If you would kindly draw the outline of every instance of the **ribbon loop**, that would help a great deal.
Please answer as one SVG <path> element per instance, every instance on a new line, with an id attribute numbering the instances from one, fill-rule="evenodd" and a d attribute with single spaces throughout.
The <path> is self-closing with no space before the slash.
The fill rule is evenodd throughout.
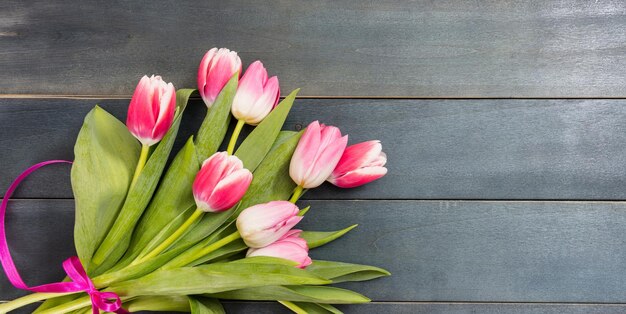
<path id="1" fill-rule="evenodd" d="M 67 282 L 59 282 L 30 287 L 24 282 L 19 273 L 10 254 L 6 237 L 5 218 L 6 211 L 9 199 L 19 184 L 29 175 L 36 170 L 48 164 L 63 163 L 72 163 L 71 161 L 61 160 L 49 160 L 34 165 L 30 167 L 23 172 L 12 182 L 4 196 L 0 205 L 0 262 L 10 282 L 17 288 L 35 292 L 54 293 L 77 292 L 83 291 L 89 295 L 92 303 L 92 309 L 94 314 L 98 314 L 100 309 L 106 312 L 114 312 L 120 314 L 127 314 L 128 312 L 122 308 L 122 302 L 119 296 L 112 292 L 102 292 L 98 291 L 91 280 L 88 276 L 79 258 L 75 256 L 69 258 L 63 262 L 63 268 L 68 276 L 73 281 Z"/>

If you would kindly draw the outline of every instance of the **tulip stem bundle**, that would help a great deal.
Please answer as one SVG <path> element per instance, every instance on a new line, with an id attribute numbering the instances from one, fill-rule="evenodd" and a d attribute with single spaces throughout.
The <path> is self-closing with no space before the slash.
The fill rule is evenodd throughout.
<path id="1" fill-rule="evenodd" d="M 141 150 L 137 165 L 134 174 L 133 178 L 131 182 L 131 187 L 134 186 L 137 180 L 147 161 L 149 152 L 149 146 L 145 144 L 142 144 Z"/>
<path id="2" fill-rule="evenodd" d="M 184 232 L 188 230 L 191 225 L 192 225 L 203 216 L 204 212 L 200 209 L 196 209 L 188 219 L 173 233 L 165 240 L 155 248 L 147 254 L 142 257 L 137 258 L 136 260 L 131 263 L 131 265 L 139 264 L 145 261 L 158 255 L 166 249 L 178 239 Z"/>
<path id="3" fill-rule="evenodd" d="M 237 123 L 234 130 L 228 145 L 227 149 L 227 153 L 231 156 L 234 152 L 235 146 L 238 138 L 242 129 L 245 124 L 245 120 L 240 119 Z"/>
<path id="4" fill-rule="evenodd" d="M 190 256 L 180 260 L 175 261 L 164 266 L 163 269 L 169 269 L 186 266 L 195 261 L 213 252 L 234 241 L 241 238 L 241 234 L 237 231 L 209 245 L 205 247 L 201 250 L 196 252 Z"/>
<path id="5" fill-rule="evenodd" d="M 60 293 L 44 293 L 38 292 L 40 293 L 34 293 L 18 298 L 6 303 L 0 304 L 0 313 L 5 313 L 33 303 L 51 298 L 76 293 L 78 292 Z"/>

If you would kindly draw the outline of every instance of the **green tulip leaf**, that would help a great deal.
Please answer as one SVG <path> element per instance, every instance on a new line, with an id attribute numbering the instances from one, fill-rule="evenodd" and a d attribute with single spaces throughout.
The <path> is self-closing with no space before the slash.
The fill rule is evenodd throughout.
<path id="1" fill-rule="evenodd" d="M 358 226 L 357 224 L 351 226 L 341 230 L 332 232 L 310 231 L 302 231 L 301 237 L 305 239 L 310 249 L 318 247 L 328 243 L 337 239 Z"/>
<path id="2" fill-rule="evenodd" d="M 297 215 L 299 216 L 303 216 L 309 211 L 311 206 L 307 206 L 304 208 L 300 209 Z M 310 245 L 309 248 L 311 248 Z"/>
<path id="3" fill-rule="evenodd" d="M 177 248 L 181 247 L 188 248 L 207 238 L 217 230 L 235 213 L 235 208 L 219 213 L 205 213 L 198 223 L 193 226 L 177 241 L 169 248 Z"/>
<path id="4" fill-rule="evenodd" d="M 320 303 L 318 303 L 314 304 L 326 310 L 330 313 L 335 314 L 342 314 L 344 313 L 330 304 Z"/>
<path id="5" fill-rule="evenodd" d="M 384 269 L 373 266 L 354 264 L 330 261 L 315 260 L 312 264 L 307 267 L 306 270 L 324 278 L 331 279 L 335 283 L 350 281 L 363 281 L 391 275 L 390 273 Z"/>
<path id="6" fill-rule="evenodd" d="M 276 285 L 321 285 L 330 283 L 330 281 L 307 271 L 290 266 L 265 264 L 233 263 L 216 263 L 200 266 L 158 270 L 140 278 L 112 285 L 109 290 L 128 297 L 144 295 L 187 295 L 213 293 L 239 289 Z"/>
<path id="7" fill-rule="evenodd" d="M 197 261 L 197 255 L 200 254 L 203 249 L 217 241 L 233 233 L 237 229 L 231 224 L 220 227 L 216 224 L 211 227 L 214 231 L 202 239 L 193 244 L 190 241 L 186 243 L 180 243 L 171 247 L 171 250 L 178 250 L 182 248 L 185 249 L 184 252 L 174 258 L 162 267 L 168 269 L 191 265 L 196 265 L 202 263 L 201 261 Z M 206 256 L 200 258 L 204 259 Z M 220 228 L 217 230 L 214 228 Z"/>
<path id="8" fill-rule="evenodd" d="M 158 144 L 150 156 L 144 168 L 141 172 L 135 184 L 130 188 L 127 198 L 114 223 L 103 242 L 93 256 L 92 261 L 94 265 L 100 265 L 94 273 L 98 274 L 114 265 L 124 254 L 130 243 L 130 238 L 128 235 L 132 233 L 137 223 L 151 199 L 154 192 L 160 179 L 175 141 L 179 129 L 183 114 L 190 96 L 195 90 L 191 89 L 181 89 L 176 92 L 177 107 L 177 113 L 170 128 L 164 137 Z"/>
<path id="9" fill-rule="evenodd" d="M 191 311 L 189 298 L 185 296 L 170 296 L 165 295 L 161 296 L 143 296 L 136 298 L 124 303 L 124 308 L 130 312 L 133 313 L 141 311 L 148 311 L 187 312 Z M 91 308 L 89 308 L 90 312 Z"/>
<path id="10" fill-rule="evenodd" d="M 201 297 L 195 296 L 189 296 L 189 302 L 191 314 L 225 314 L 225 311 L 219 300 L 212 298 Z"/>
<path id="11" fill-rule="evenodd" d="M 109 229 L 114 222 L 126 196 L 134 171 L 139 156 L 140 146 L 138 142 L 130 133 L 125 125 L 97 105 L 85 118 L 84 123 L 79 133 L 74 149 L 75 157 L 71 172 L 71 178 L 76 208 L 74 235 L 77 254 L 88 271 L 92 269 L 91 260 L 99 245 L 105 237 Z"/>
<path id="12" fill-rule="evenodd" d="M 281 265 L 295 267 L 300 263 L 290 260 L 281 258 L 265 256 L 255 256 L 253 257 L 249 257 L 232 262 L 232 263 L 253 264 L 268 264 Z"/>
<path id="13" fill-rule="evenodd" d="M 197 157 L 200 164 L 211 155 L 217 151 L 225 136 L 228 128 L 231 117 L 231 107 L 236 91 L 238 84 L 239 73 L 235 73 L 230 79 L 218 95 L 215 101 L 209 109 L 201 126 L 197 134 L 197 138 L 195 143 L 197 148 Z"/>
<path id="14" fill-rule="evenodd" d="M 184 248 L 172 250 L 161 254 L 153 258 L 144 261 L 138 264 L 130 264 L 123 268 L 114 271 L 112 270 L 106 273 L 93 278 L 93 281 L 97 288 L 101 288 L 109 286 L 113 284 L 139 278 L 148 274 L 158 269 L 177 256 L 184 252 Z"/>
<path id="15" fill-rule="evenodd" d="M 254 172 L 257 167 L 264 159 L 272 147 L 289 113 L 299 89 L 296 89 L 277 105 L 272 111 L 247 137 L 242 143 L 234 154 L 242 160 L 244 167 Z"/>
<path id="16" fill-rule="evenodd" d="M 182 211 L 155 236 L 143 249 L 137 258 L 144 256 L 153 250 L 162 243 L 173 233 L 194 213 L 197 208 L 195 204 L 185 209 L 187 210 Z"/>
<path id="17" fill-rule="evenodd" d="M 232 242 L 220 248 L 189 264 L 189 266 L 194 266 L 203 264 L 211 262 L 230 257 L 248 249 L 246 245 L 243 240 L 239 239 Z"/>
<path id="18" fill-rule="evenodd" d="M 283 305 L 294 312 L 298 314 L 341 314 L 342 312 L 331 305 L 328 304 L 314 303 L 298 302 L 282 301 L 278 301 Z"/>
<path id="19" fill-rule="evenodd" d="M 68 294 L 70 295 L 65 295 L 58 297 L 48 299 L 43 302 L 33 313 L 38 313 L 45 310 L 73 301 L 81 297 L 83 295 L 79 294 Z M 62 281 L 69 281 L 69 278 L 66 278 Z"/>
<path id="20" fill-rule="evenodd" d="M 196 157 L 196 148 L 191 137 L 175 157 L 165 174 L 153 198 L 136 228 L 128 250 L 123 259 L 114 269 L 122 267 L 127 265 L 140 255 L 143 249 L 155 243 L 159 244 L 165 239 L 185 221 L 179 217 L 181 213 L 195 204 L 192 192 L 192 183 L 200 166 Z M 162 232 L 166 229 L 172 232 Z"/>
<path id="21" fill-rule="evenodd" d="M 242 199 L 239 211 L 256 204 L 277 200 L 284 200 L 288 199 L 296 186 L 289 175 L 289 167 L 292 156 L 303 132 L 282 131 L 279 136 L 275 144 L 266 157 L 259 165 L 253 173 L 254 177 L 246 194 Z"/>
<path id="22" fill-rule="evenodd" d="M 281 300 L 303 302 L 344 304 L 365 303 L 370 301 L 368 298 L 360 294 L 349 290 L 327 286 L 266 286 L 261 288 L 250 288 L 227 291 L 209 295 L 216 298 L 234 300 L 251 300 L 264 301 Z"/>

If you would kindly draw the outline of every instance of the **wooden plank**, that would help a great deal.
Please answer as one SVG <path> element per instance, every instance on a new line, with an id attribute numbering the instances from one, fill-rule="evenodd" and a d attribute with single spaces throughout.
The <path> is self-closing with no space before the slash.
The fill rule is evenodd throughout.
<path id="1" fill-rule="evenodd" d="M 360 226 L 340 240 L 311 251 L 312 258 L 383 266 L 392 272 L 393 276 L 366 282 L 339 285 L 361 292 L 376 301 L 421 301 L 622 303 L 624 298 L 621 288 L 626 277 L 623 267 L 626 244 L 623 235 L 626 231 L 626 204 L 619 202 L 549 202 L 453 201 L 304 201 L 302 205 L 313 205 L 300 227 L 306 230 L 336 230 L 357 222 Z M 73 200 L 18 200 L 11 203 L 8 219 L 10 247 L 17 264 L 29 283 L 42 283 L 62 277 L 61 261 L 72 254 L 71 231 L 73 212 Z M 0 283 L 0 299 L 11 299 L 20 293 L 2 277 Z"/>
<path id="2" fill-rule="evenodd" d="M 410 314 L 426 313 L 431 314 L 471 314 L 475 313 L 494 314 L 559 314 L 563 313 L 576 314 L 620 314 L 626 312 L 626 305 L 620 304 L 579 304 L 525 303 L 428 303 L 406 302 L 399 303 L 393 302 L 373 302 L 368 304 L 348 305 L 335 305 L 345 313 L 377 314 L 381 313 Z M 222 303 L 228 314 L 240 313 L 271 314 L 288 314 L 293 313 L 281 305 L 275 302 L 231 302 L 227 301 Z M 27 314 L 32 312 L 36 306 L 31 306 L 10 313 L 19 314 Z M 157 312 L 163 314 L 177 314 L 180 312 Z M 146 314 L 155 312 L 140 312 L 137 314 Z"/>
<path id="3" fill-rule="evenodd" d="M 578 314 L 601 314 L 624 313 L 626 309 L 624 305 L 584 304 L 516 304 L 490 303 L 486 304 L 466 303 L 387 303 L 378 302 L 376 303 L 353 305 L 339 305 L 335 306 L 346 313 L 353 313 L 374 314 L 383 313 L 406 314 L 426 313 L 433 314 L 467 314 L 472 313 L 495 314 L 559 314 L 563 313 Z M 227 313 L 258 313 L 256 314 L 292 313 L 277 303 L 266 303 L 244 302 L 233 303 L 227 302 L 224 305 Z"/>
<path id="4" fill-rule="evenodd" d="M 380 138 L 389 157 L 389 174 L 379 181 L 357 189 L 343 190 L 327 186 L 307 193 L 306 197 L 316 199 L 585 199 L 613 200 L 626 198 L 626 156 L 626 100 L 360 100 L 356 99 L 334 100 L 298 99 L 284 128 L 292 130 L 299 129 L 314 119 L 339 126 L 350 135 L 351 143 Z M 0 177 L 0 191 L 4 191 L 12 179 L 23 169 L 38 161 L 61 158 L 72 159 L 73 145 L 84 116 L 96 102 L 124 121 L 128 99 L 0 99 Z M 41 170 L 26 181 L 16 196 L 23 198 L 71 198 L 68 165 L 60 165 Z M 195 99 L 186 113 L 178 145 L 197 129 L 204 115 L 204 106 Z"/>
<path id="5" fill-rule="evenodd" d="M 277 1 L 271 4 L 252 0 L 222 1 L 194 1 L 173 5 L 168 1 L 141 1 L 135 2 L 86 0 L 77 5 L 73 1 L 10 0 L 0 3 L 0 38 L 3 48 L 0 57 L 0 91 L 10 94 L 130 95 L 140 75 L 158 73 L 179 87 L 195 87 L 196 69 L 203 52 L 214 46 L 225 46 L 240 52 L 246 65 L 256 59 L 263 60 L 272 73 L 279 76 L 284 90 L 303 87 L 303 95 L 324 96 L 495 97 L 625 97 L 626 51 L 623 44 L 626 40 L 626 3 L 620 0 L 594 1 L 577 0 L 573 1 L 551 0 L 536 2 L 505 1 L 469 2 L 451 0 L 418 2 L 409 1 L 371 2 L 365 5 L 360 1 L 289 2 Z"/>

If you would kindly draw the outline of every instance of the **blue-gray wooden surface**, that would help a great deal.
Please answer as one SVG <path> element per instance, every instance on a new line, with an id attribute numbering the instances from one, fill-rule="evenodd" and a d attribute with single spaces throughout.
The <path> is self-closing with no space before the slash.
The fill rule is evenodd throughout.
<path id="1" fill-rule="evenodd" d="M 348 286 L 373 298 L 373 304 L 339 307 L 349 313 L 626 313 L 626 94 L 626 2 L 619 0 L 579 1 L 266 1 L 79 1 L 7 0 L 0 2 L 0 160 L 0 190 L 4 191 L 16 174 L 37 161 L 58 158 L 71 159 L 74 140 L 86 112 L 97 103 L 123 120 L 130 95 L 140 75 L 158 73 L 179 87 L 194 87 L 196 66 L 205 50 L 218 45 L 239 51 L 246 65 L 258 58 L 280 79 L 283 92 L 300 86 L 303 90 L 285 127 L 296 131 L 315 118 L 341 127 L 353 142 L 380 138 L 389 157 L 389 176 L 370 185 L 347 191 L 325 186 L 307 194 L 302 203 L 314 205 L 303 226 L 327 231 L 359 222 L 360 227 L 335 243 L 312 251 L 313 257 L 372 264 L 388 268 L 394 276 Z M 31 176 L 18 191 L 8 214 L 10 247 L 29 284 L 58 280 L 62 275 L 60 262 L 72 253 L 73 204 L 67 165 L 55 165 Z M 224 305 L 232 313 L 274 313 L 287 311 L 275 303 L 229 302 Z M 181 139 L 194 132 L 206 110 L 196 98 L 186 114 Z M 0 300 L 22 295 L 0 274 Z"/>

